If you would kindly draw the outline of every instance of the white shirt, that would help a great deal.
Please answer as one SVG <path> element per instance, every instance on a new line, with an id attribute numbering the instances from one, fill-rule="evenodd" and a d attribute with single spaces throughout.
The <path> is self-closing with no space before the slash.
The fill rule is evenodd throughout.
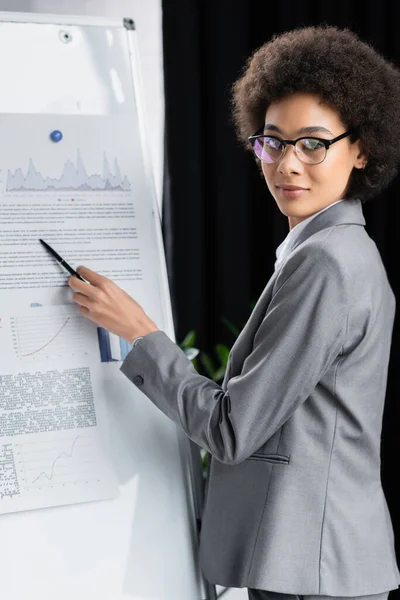
<path id="1" fill-rule="evenodd" d="M 298 237 L 301 232 L 304 228 L 314 217 L 328 209 L 335 204 L 343 201 L 345 199 L 341 199 L 333 203 L 310 216 L 296 225 L 291 229 L 286 237 L 281 244 L 277 247 L 276 252 L 276 257 L 277 259 L 274 266 L 275 270 L 281 266 L 286 258 L 290 254 L 289 245 L 289 241 L 291 242 Z"/>

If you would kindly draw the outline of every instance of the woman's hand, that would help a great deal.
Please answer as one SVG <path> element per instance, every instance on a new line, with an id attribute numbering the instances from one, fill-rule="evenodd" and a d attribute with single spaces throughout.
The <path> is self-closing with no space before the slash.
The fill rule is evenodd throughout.
<path id="1" fill-rule="evenodd" d="M 81 314 L 113 333 L 121 337 L 130 343 L 136 336 L 143 336 L 158 329 L 154 322 L 148 317 L 140 305 L 130 296 L 111 280 L 85 267 L 80 266 L 76 271 L 90 283 L 83 282 L 74 276 L 69 277 L 68 284 L 75 292 L 72 297 L 75 302 L 80 305 Z"/>

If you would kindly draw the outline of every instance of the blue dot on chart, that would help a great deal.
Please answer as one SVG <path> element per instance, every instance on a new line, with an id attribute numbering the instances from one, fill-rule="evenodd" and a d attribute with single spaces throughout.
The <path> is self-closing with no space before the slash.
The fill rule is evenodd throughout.
<path id="1" fill-rule="evenodd" d="M 50 137 L 53 140 L 51 141 L 57 142 L 61 140 L 62 139 L 62 135 L 61 131 L 57 130 L 55 130 L 51 132 Z"/>

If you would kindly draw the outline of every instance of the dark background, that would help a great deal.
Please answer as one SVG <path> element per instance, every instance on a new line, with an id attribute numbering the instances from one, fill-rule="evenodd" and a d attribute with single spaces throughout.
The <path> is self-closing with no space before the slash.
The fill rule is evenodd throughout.
<path id="1" fill-rule="evenodd" d="M 252 303 L 256 301 L 273 272 L 276 248 L 288 233 L 287 218 L 280 213 L 251 155 L 237 142 L 230 112 L 230 89 L 250 54 L 274 34 L 299 26 L 325 23 L 350 28 L 400 68 L 400 40 L 396 1 L 359 3 L 342 0 L 272 0 L 163 0 L 163 29 L 166 126 L 165 145 L 166 155 L 163 209 L 163 232 L 177 343 L 181 342 L 190 329 L 197 331 L 196 347 L 211 354 L 217 343 L 233 344 L 235 338 L 221 319 L 226 318 L 241 329 L 249 316 Z M 395 531 L 397 556 L 400 565 L 400 487 L 397 483 L 399 456 L 400 326 L 398 310 L 394 328 L 382 437 L 382 481 Z M 400 304 L 400 280 L 398 263 L 400 175 L 386 191 L 363 205 L 367 231 L 379 248 L 393 290 Z M 399 600 L 400 594 L 398 590 L 390 592 L 390 600 Z"/>

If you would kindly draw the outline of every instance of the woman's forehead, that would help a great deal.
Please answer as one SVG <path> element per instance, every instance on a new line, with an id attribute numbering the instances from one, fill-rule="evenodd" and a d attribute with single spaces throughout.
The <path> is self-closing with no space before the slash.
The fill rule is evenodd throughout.
<path id="1" fill-rule="evenodd" d="M 269 126 L 269 129 L 284 134 L 289 132 L 292 134 L 297 133 L 301 134 L 314 133 L 334 133 L 343 125 L 339 113 L 327 105 L 316 95 L 308 93 L 297 93 L 272 102 L 268 107 L 265 114 L 265 124 Z"/>

